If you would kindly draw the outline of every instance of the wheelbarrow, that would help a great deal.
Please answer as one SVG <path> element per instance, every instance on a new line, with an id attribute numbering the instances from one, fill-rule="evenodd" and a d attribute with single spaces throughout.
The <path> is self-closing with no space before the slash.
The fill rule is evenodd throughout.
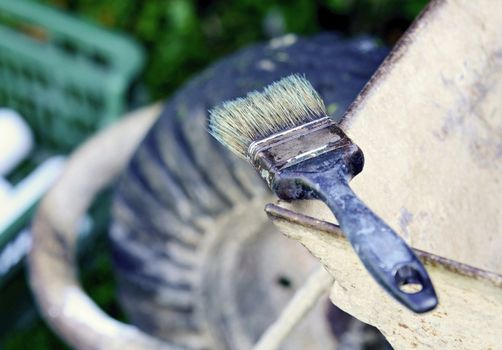
<path id="1" fill-rule="evenodd" d="M 366 168 L 353 184 L 371 206 L 414 247 L 430 273 L 440 301 L 436 309 L 424 315 L 414 315 L 381 291 L 362 266 L 328 212 L 317 202 L 279 203 L 266 205 L 266 212 L 282 233 L 304 245 L 321 263 L 329 274 L 315 273 L 298 295 L 259 342 L 260 349 L 277 347 L 326 287 L 331 285 L 330 298 L 335 305 L 361 320 L 377 327 L 395 348 L 496 349 L 502 338 L 499 330 L 502 323 L 502 263 L 497 249 L 502 246 L 500 205 L 501 195 L 501 127 L 499 118 L 501 86 L 500 71 L 501 11 L 488 1 L 474 5 L 466 2 L 433 1 L 394 49 L 341 120 L 341 124 L 366 153 Z M 104 314 L 80 288 L 73 267 L 76 223 L 98 191 L 108 184 L 124 168 L 136 146 L 159 112 L 159 106 L 154 106 L 108 129 L 91 140 L 72 156 L 64 176 L 43 201 L 34 225 L 34 244 L 30 257 L 31 282 L 44 316 L 54 329 L 72 346 L 80 348 L 176 348 L 183 339 L 164 340 L 146 332 L 148 316 L 140 312 L 141 306 L 127 305 L 140 328 L 115 321 Z M 216 231 L 224 227 L 247 231 L 251 223 L 263 228 L 257 208 L 270 199 L 264 193 L 262 203 L 254 201 L 234 219 L 209 222 L 209 215 L 197 215 L 192 227 L 211 227 Z M 194 331 L 183 338 L 187 347 L 204 347 L 203 341 L 217 348 L 239 343 L 242 337 L 235 341 L 210 338 L 222 321 L 203 325 L 190 323 L 190 318 L 172 318 L 180 320 L 185 328 Z M 130 245 L 127 252 L 114 251 L 118 265 L 133 271 L 164 271 L 178 279 L 170 283 L 181 288 L 185 276 L 165 265 L 139 266 Z M 111 239 L 120 237 L 141 240 L 126 228 L 138 224 L 139 217 L 127 212 L 119 195 L 115 202 Z M 189 315 L 191 308 L 183 293 L 151 294 L 153 300 L 167 300 Z M 257 192 L 260 186 L 238 163 L 231 162 L 234 180 Z M 135 293 L 141 294 L 152 280 L 146 279 L 136 284 L 131 280 L 121 282 L 124 289 L 123 301 L 133 301 Z M 239 310 L 201 309 L 193 312 L 208 316 L 204 320 L 231 321 L 226 315 L 237 315 Z M 199 260 L 191 260 L 192 266 L 206 262 L 203 257 L 222 246 L 217 234 L 212 236 Z M 175 260 L 191 261 L 186 249 L 173 249 L 167 254 Z M 137 151 L 128 169 L 147 169 L 140 165 L 148 156 Z M 173 247 L 160 240 L 152 248 L 161 262 L 162 250 Z M 185 207 L 180 194 L 178 212 L 192 218 L 191 207 Z M 217 277 L 223 270 L 207 269 L 201 279 Z M 193 296 L 211 302 L 211 289 Z M 184 243 L 194 240 L 198 231 L 184 232 Z M 214 173 L 202 178 L 202 183 L 220 175 Z M 145 185 L 145 177 L 152 173 L 135 174 Z M 213 332 L 203 333 L 196 331 L 212 327 Z M 286 286 L 291 280 L 284 278 L 278 281 Z M 153 222 L 151 232 L 163 222 Z M 241 323 L 226 329 L 245 328 Z M 205 139 L 197 136 L 185 142 Z M 253 346 L 245 341 L 243 348 Z M 142 310 L 149 310 L 148 301 Z M 169 328 L 159 332 L 169 334 Z M 231 193 L 232 185 L 225 188 Z"/>

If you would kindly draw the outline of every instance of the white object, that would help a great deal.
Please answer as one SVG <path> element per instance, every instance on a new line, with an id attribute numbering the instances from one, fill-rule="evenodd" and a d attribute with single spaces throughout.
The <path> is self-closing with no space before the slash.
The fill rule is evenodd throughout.
<path id="1" fill-rule="evenodd" d="M 12 110 L 3 108 L 0 108 L 0 176 L 6 175 L 10 171 L 16 167 L 29 153 L 33 146 L 33 136 L 29 127 L 19 114 Z"/>
<path id="2" fill-rule="evenodd" d="M 40 199 L 59 176 L 64 168 L 65 161 L 65 157 L 61 156 L 54 156 L 45 161 L 11 190 L 8 198 L 0 203 L 0 235 L 20 216 L 28 210 Z"/>
<path id="3" fill-rule="evenodd" d="M 7 181 L 4 178 L 0 177 L 0 199 L 9 196 L 9 195 L 12 190 L 12 185 Z"/>
<path id="4" fill-rule="evenodd" d="M 9 182 L 7 182 L 4 178 L 0 177 L 0 208 L 1 208 L 6 205 L 11 195 L 12 187 Z"/>
<path id="5" fill-rule="evenodd" d="M 28 229 L 24 229 L 10 242 L 7 245 L 0 253 L 0 277 L 6 274 L 15 266 L 22 260 L 31 247 L 32 239 L 31 233 Z"/>

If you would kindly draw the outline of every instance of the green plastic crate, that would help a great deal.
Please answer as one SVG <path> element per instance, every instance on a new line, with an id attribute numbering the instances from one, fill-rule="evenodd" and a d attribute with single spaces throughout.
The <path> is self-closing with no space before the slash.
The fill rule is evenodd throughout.
<path id="1" fill-rule="evenodd" d="M 125 37 L 38 3 L 24 0 L 0 0 L 0 107 L 8 107 L 17 111 L 28 123 L 35 137 L 36 148 L 26 161 L 11 174 L 14 180 L 8 179 L 14 185 L 28 178 L 39 165 L 55 154 L 67 153 L 97 130 L 120 117 L 129 106 L 129 92 L 144 62 L 144 52 L 135 42 Z M 16 242 L 19 232 L 29 224 L 39 198 L 43 193 L 24 205 L 18 216 L 8 223 L 0 221 L 0 263 L 4 252 Z M 0 270 L 0 300 L 12 281 L 22 278 L 16 273 L 21 265 L 15 264 L 6 272 Z"/>
<path id="2" fill-rule="evenodd" d="M 82 142 L 91 133 L 119 117 L 127 104 L 127 93 L 132 81 L 142 67 L 144 60 L 143 50 L 132 41 L 120 35 L 113 33 L 51 8 L 32 2 L 21 0 L 0 0 L 0 105 L 10 107 L 18 111 L 27 121 L 33 129 L 37 143 L 41 146 L 65 152 Z"/>

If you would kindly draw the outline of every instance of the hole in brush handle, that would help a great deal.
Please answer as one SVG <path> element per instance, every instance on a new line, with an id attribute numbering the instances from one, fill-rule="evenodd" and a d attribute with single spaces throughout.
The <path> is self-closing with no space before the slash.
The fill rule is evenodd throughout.
<path id="1" fill-rule="evenodd" d="M 395 296 L 402 303 L 417 313 L 421 313 L 429 311 L 435 308 L 438 304 L 438 300 L 431 281 L 425 269 L 420 262 L 415 261 L 407 264 L 404 264 L 398 267 L 394 274 L 394 280 L 398 288 L 400 294 Z"/>
<path id="2" fill-rule="evenodd" d="M 416 269 L 411 266 L 406 265 L 400 267 L 396 272 L 394 276 L 396 282 L 402 292 L 406 294 L 416 294 L 424 289 L 424 282 L 420 273 Z"/>

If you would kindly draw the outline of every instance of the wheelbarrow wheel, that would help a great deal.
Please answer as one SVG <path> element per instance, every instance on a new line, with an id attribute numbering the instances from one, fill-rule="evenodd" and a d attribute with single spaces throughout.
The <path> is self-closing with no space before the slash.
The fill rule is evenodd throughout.
<path id="1" fill-rule="evenodd" d="M 137 150 L 116 188 L 113 205 L 113 221 L 110 231 L 113 259 L 120 288 L 120 300 L 131 321 L 149 334 L 186 348 L 215 348 L 242 349 L 251 348 L 316 265 L 315 261 L 302 247 L 278 234 L 262 212 L 263 204 L 274 199 L 249 165 L 231 155 L 209 136 L 206 130 L 207 110 L 220 102 L 246 94 L 291 73 L 304 73 L 323 97 L 331 114 L 336 118 L 340 117 L 381 62 L 388 50 L 379 47 L 369 38 L 345 40 L 331 33 L 307 39 L 288 36 L 248 48 L 212 66 L 178 92 L 165 106 L 161 115 Z M 289 349 L 332 349 L 337 341 L 332 337 L 331 330 L 338 335 L 338 342 L 343 342 L 342 335 L 354 320 L 329 328 L 326 303 L 320 304 L 285 345 Z"/>

